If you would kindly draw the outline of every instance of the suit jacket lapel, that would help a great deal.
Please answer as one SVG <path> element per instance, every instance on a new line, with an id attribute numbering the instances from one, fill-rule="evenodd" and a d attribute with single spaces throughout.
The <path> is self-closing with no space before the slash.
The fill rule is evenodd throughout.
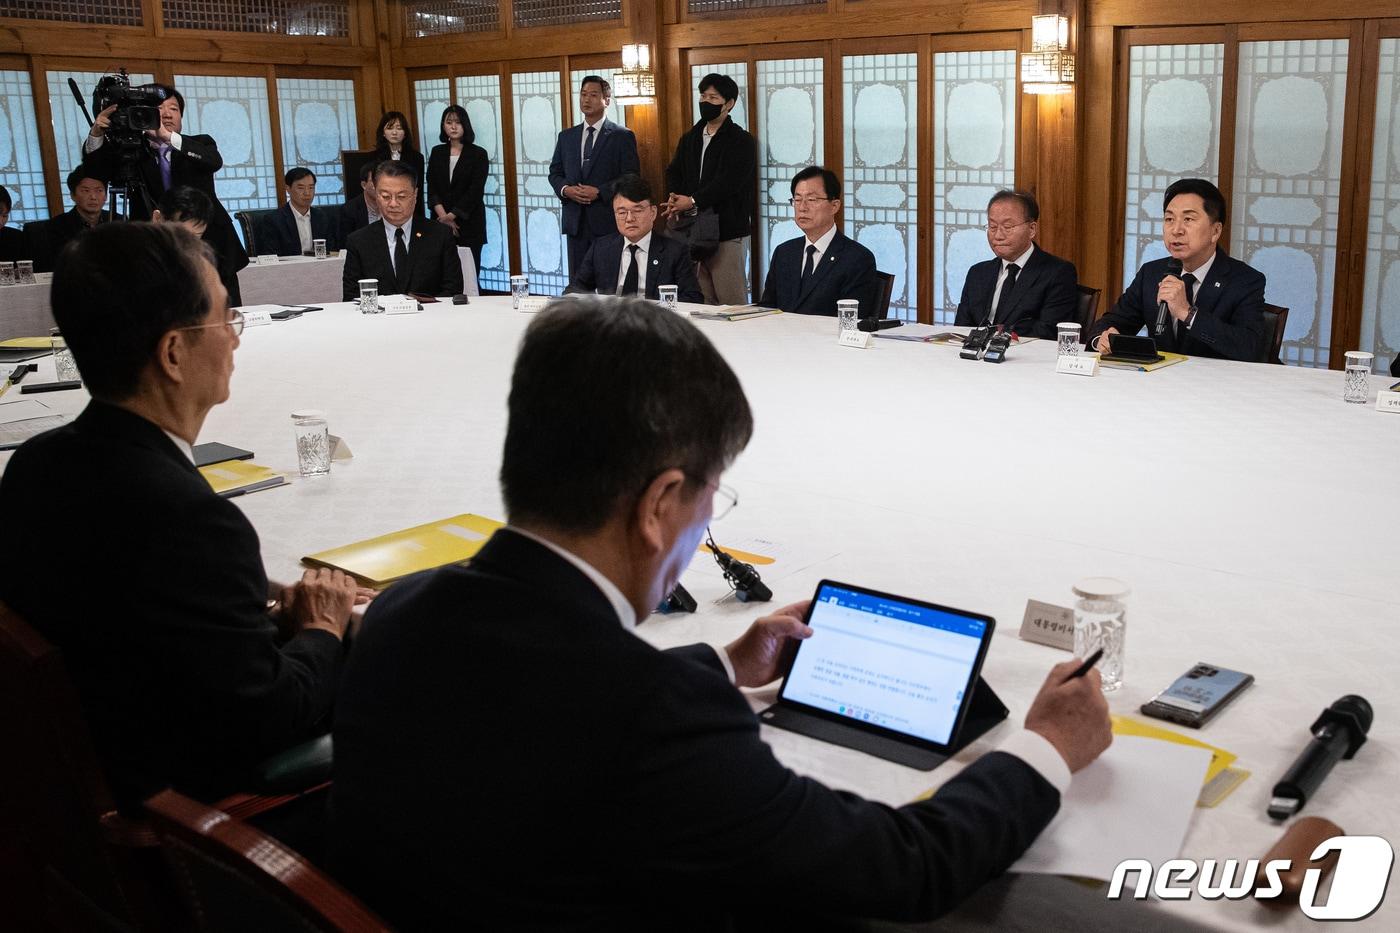
<path id="1" fill-rule="evenodd" d="M 1214 309 L 1222 293 L 1226 287 L 1230 268 L 1230 259 L 1222 252 L 1218 250 L 1211 266 L 1206 281 L 1197 283 L 1195 298 L 1195 303 L 1199 314 L 1214 314 Z"/>
<path id="2" fill-rule="evenodd" d="M 599 123 L 594 139 L 592 157 L 588 162 L 582 164 L 583 173 L 584 177 L 591 177 L 593 166 L 599 162 L 599 154 L 605 140 L 612 131 L 614 124 L 606 118 Z M 586 124 L 580 124 L 582 128 L 580 132 L 581 137 L 586 134 Z M 582 143 L 581 140 L 579 152 L 581 161 Z"/>
<path id="3" fill-rule="evenodd" d="M 847 239 L 842 231 L 838 229 L 834 237 L 804 286 L 800 289 L 797 304 L 801 304 L 832 267 L 838 263 Z M 802 242 L 799 257 L 799 277 L 802 265 L 806 259 L 806 242 L 805 237 Z"/>
<path id="4" fill-rule="evenodd" d="M 1014 319 L 1013 315 L 1018 308 L 1023 297 L 1039 275 L 1043 266 L 1040 255 L 1040 249 L 1035 247 L 1024 268 L 1020 271 L 1006 307 L 999 306 L 994 323 L 1005 323 Z M 996 287 L 996 279 L 993 283 L 994 292 Z M 1001 275 L 999 266 L 996 274 Z"/>

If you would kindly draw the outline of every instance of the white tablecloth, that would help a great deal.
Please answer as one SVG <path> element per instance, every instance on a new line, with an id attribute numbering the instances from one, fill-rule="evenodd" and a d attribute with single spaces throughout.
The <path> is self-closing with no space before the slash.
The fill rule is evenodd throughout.
<path id="1" fill-rule="evenodd" d="M 340 298 L 342 261 L 338 255 L 319 260 L 307 257 L 286 257 L 274 262 L 253 262 L 238 273 L 242 303 L 246 305 L 269 304 L 306 304 Z"/>
<path id="2" fill-rule="evenodd" d="M 1281 832 L 1263 815 L 1271 786 L 1303 745 L 1317 712 L 1345 693 L 1364 694 L 1378 711 L 1369 741 L 1354 761 L 1342 762 L 1303 813 L 1328 816 L 1350 832 L 1400 840 L 1400 806 L 1393 789 L 1400 770 L 1400 601 L 1396 556 L 1400 538 L 1400 417 L 1374 411 L 1374 392 L 1390 382 L 1375 376 L 1368 406 L 1343 404 L 1340 373 L 1196 359 L 1151 374 L 1108 370 L 1093 378 L 1053 374 L 1055 345 L 1042 341 L 1013 349 L 1004 365 L 965 361 L 951 348 L 880 340 L 869 351 L 839 348 L 832 319 L 787 315 L 733 323 L 699 322 L 740 375 L 757 419 L 754 440 L 726 476 L 741 504 L 713 530 L 721 543 L 757 536 L 819 552 L 811 565 L 766 571 L 776 605 L 806 598 L 821 578 L 844 580 L 993 615 L 999 627 L 983 674 L 1012 709 L 1011 719 L 947 765 L 926 774 L 774 729 L 763 733 L 781 759 L 796 769 L 889 803 L 906 802 L 1005 738 L 1022 718 L 1047 668 L 1066 655 L 1016 638 L 1027 597 L 1069 606 L 1073 582 L 1091 575 L 1113 575 L 1131 584 L 1125 687 L 1109 699 L 1114 712 L 1130 713 L 1197 660 L 1249 671 L 1257 684 L 1198 736 L 1234 752 L 1253 776 L 1218 808 L 1195 810 L 1182 855 L 1193 859 L 1260 858 Z M 509 311 L 509 298 L 481 298 L 466 306 L 430 305 L 422 315 L 363 316 L 344 305 L 244 332 L 229 402 L 210 413 L 202 437 L 253 449 L 260 464 L 295 471 L 289 411 L 320 407 L 356 454 L 328 476 L 237 499 L 259 531 L 270 576 L 289 580 L 303 554 L 465 511 L 503 517 L 497 479 L 512 356 L 529 315 Z M 698 559 L 683 581 L 701 604 L 694 616 L 654 617 L 638 631 L 657 645 L 729 641 L 758 611 L 728 599 L 722 581 Z M 1158 908 L 1218 928 L 1313 928 L 1297 911 L 1277 916 L 1252 903 L 1206 902 L 1197 897 Z M 1364 926 L 1395 930 L 1400 900 L 1393 896 Z M 70 411 L 82 406 L 77 392 L 43 398 Z"/>

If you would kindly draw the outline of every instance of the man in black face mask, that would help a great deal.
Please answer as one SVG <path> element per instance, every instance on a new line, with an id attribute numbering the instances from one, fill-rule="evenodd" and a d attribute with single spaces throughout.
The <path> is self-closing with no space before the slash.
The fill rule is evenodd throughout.
<path id="1" fill-rule="evenodd" d="M 744 304 L 747 300 L 748 272 L 744 260 L 746 239 L 751 235 L 756 161 L 755 139 L 728 117 L 738 98 L 738 84 L 728 76 L 712 73 L 705 76 L 699 84 L 701 119 L 679 140 L 674 157 L 667 170 L 668 199 L 661 205 L 663 217 L 713 210 L 718 222 L 718 247 L 713 254 L 697 262 L 697 276 L 707 303 Z"/>

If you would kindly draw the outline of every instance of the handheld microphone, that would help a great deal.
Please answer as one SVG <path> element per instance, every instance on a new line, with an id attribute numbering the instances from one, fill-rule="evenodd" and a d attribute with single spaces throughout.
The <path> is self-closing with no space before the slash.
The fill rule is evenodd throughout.
<path id="1" fill-rule="evenodd" d="M 872 332 L 901 326 L 904 322 L 900 319 L 883 319 L 868 318 L 857 321 L 857 329 L 862 332 Z"/>
<path id="2" fill-rule="evenodd" d="M 1279 782 L 1274 786 L 1267 810 L 1269 817 L 1275 820 L 1284 820 L 1298 812 L 1317 789 L 1339 759 L 1351 759 L 1365 742 L 1373 717 L 1372 707 L 1363 697 L 1348 694 L 1336 701 L 1321 714 L 1311 727 L 1313 738 Z"/>
<path id="3" fill-rule="evenodd" d="M 1158 312 L 1154 330 L 1154 336 L 1161 336 L 1165 330 L 1169 314 L 1169 308 L 1166 301 L 1158 301 Z M 1168 261 L 1165 274 L 1179 277 L 1183 271 L 1183 265 L 1181 261 L 1173 257 Z"/>

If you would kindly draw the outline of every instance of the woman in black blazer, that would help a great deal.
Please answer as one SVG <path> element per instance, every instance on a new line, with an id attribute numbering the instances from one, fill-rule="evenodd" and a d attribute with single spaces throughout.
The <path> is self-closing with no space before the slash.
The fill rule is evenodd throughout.
<path id="1" fill-rule="evenodd" d="M 388 159 L 401 161 L 414 171 L 417 181 L 419 196 L 417 216 L 427 216 L 423 195 L 425 162 L 422 154 L 414 144 L 412 131 L 404 114 L 398 111 L 389 111 L 382 116 L 376 131 L 376 148 L 374 158 L 375 163 Z"/>
<path id="2" fill-rule="evenodd" d="M 474 132 L 468 115 L 462 106 L 452 105 L 443 110 L 440 126 L 440 143 L 431 150 L 428 165 L 429 207 L 433 218 L 452 229 L 458 245 L 470 248 L 476 265 L 478 282 L 483 245 L 486 241 L 486 225 L 484 207 L 484 187 L 489 171 L 489 157 L 483 148 L 474 144 Z"/>

